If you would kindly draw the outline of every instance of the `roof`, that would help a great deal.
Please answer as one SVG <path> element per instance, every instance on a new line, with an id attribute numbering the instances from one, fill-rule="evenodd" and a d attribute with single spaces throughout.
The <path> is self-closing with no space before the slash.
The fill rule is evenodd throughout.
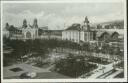
<path id="1" fill-rule="evenodd" d="M 105 31 L 98 31 L 96 34 L 97 37 L 99 37 L 103 34 L 107 32 Z"/>
<path id="2" fill-rule="evenodd" d="M 124 29 L 94 29 L 99 32 L 101 31 L 112 32 L 117 32 L 121 35 L 125 34 L 124 33 Z"/>
<path id="3" fill-rule="evenodd" d="M 73 25 L 69 27 L 65 30 L 79 30 L 77 31 L 81 30 L 80 25 L 81 24 L 75 23 L 77 24 L 71 24 Z"/>
<path id="4" fill-rule="evenodd" d="M 119 34 L 120 35 L 118 32 L 114 31 L 113 32 L 111 31 L 97 31 L 96 35 L 98 36 L 96 37 L 100 37 L 102 34 L 107 33 L 111 36 L 115 33 Z"/>
<path id="5" fill-rule="evenodd" d="M 44 30 L 48 30 L 48 26 L 43 26 L 45 27 L 37 27 L 40 29 Z"/>
<path id="6" fill-rule="evenodd" d="M 8 30 L 11 31 L 22 31 L 16 27 L 15 27 L 12 25 L 11 25 Z"/>

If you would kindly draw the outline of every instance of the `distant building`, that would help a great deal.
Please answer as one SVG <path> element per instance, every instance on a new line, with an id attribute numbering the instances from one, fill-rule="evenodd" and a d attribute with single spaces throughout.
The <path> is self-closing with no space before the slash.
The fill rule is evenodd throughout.
<path id="1" fill-rule="evenodd" d="M 9 30 L 9 25 L 10 24 L 6 23 L 5 28 L 3 30 L 3 36 L 7 38 L 9 38 L 9 33 L 8 28 Z"/>
<path id="2" fill-rule="evenodd" d="M 9 26 L 7 23 L 6 25 L 5 29 L 6 27 L 6 32 L 9 32 L 9 38 L 12 39 L 34 39 L 38 38 L 38 33 L 39 27 L 38 29 L 37 19 L 34 19 L 33 25 L 31 25 L 29 24 L 28 26 L 27 21 L 25 18 L 23 21 L 23 24 L 21 28 L 15 27 L 12 25 Z"/>
<path id="3" fill-rule="evenodd" d="M 111 24 L 102 24 L 102 28 L 103 29 L 123 29 L 124 25 L 123 27 L 123 24 L 118 23 L 120 24 L 114 23 L 116 24 L 113 23 L 109 23 Z M 101 26 L 97 25 L 97 29 L 101 29 L 101 28 L 98 28 Z"/>
<path id="4" fill-rule="evenodd" d="M 18 29 L 19 28 L 12 26 L 14 25 L 10 25 L 8 29 L 6 31 L 10 32 L 9 33 L 9 38 L 12 39 L 20 39 L 22 36 L 22 30 Z"/>
<path id="5" fill-rule="evenodd" d="M 61 41 L 62 37 L 62 31 L 64 30 L 42 30 L 40 37 L 40 38 L 51 39 L 60 39 Z"/>
<path id="6" fill-rule="evenodd" d="M 112 47 L 120 48 L 121 51 L 125 50 L 123 49 L 124 45 L 123 46 L 124 40 L 123 39 L 123 35 L 118 33 L 119 32 L 113 31 L 97 31 L 96 35 L 96 39 L 98 46 L 102 46 L 101 47 L 105 44 L 107 44 Z"/>
<path id="7" fill-rule="evenodd" d="M 73 24 L 73 25 L 69 27 L 65 30 L 62 32 L 62 39 L 64 40 L 68 40 L 73 41 L 78 43 L 82 41 L 82 42 L 86 42 L 93 41 L 95 38 L 95 32 L 90 29 L 89 21 L 87 17 L 85 17 L 84 24 L 83 25 L 79 24 Z"/>
<path id="8" fill-rule="evenodd" d="M 95 27 L 98 29 L 102 29 L 102 25 L 99 24 Z"/>
<path id="9" fill-rule="evenodd" d="M 108 41 L 110 42 L 111 41 L 118 41 L 119 39 L 119 35 L 121 35 L 117 32 L 112 32 L 102 31 L 98 31 L 96 34 L 97 41 L 105 41 L 103 42 Z"/>
<path id="10" fill-rule="evenodd" d="M 48 26 L 43 26 L 45 27 L 39 27 L 39 28 L 44 30 L 48 30 Z"/>
<path id="11" fill-rule="evenodd" d="M 51 39 L 62 39 L 62 30 L 48 30 L 48 26 L 40 27 L 38 27 L 37 19 L 34 19 L 33 25 L 27 24 L 27 20 L 25 19 L 24 18 L 22 27 L 18 28 L 19 27 L 15 27 L 12 25 L 8 26 L 10 25 L 7 23 L 5 29 L 7 30 L 4 30 L 4 36 L 9 37 L 11 39 L 18 39 L 22 40 L 31 39 L 35 39 L 39 38 L 42 39 L 40 38 Z"/>
<path id="12" fill-rule="evenodd" d="M 39 27 L 38 29 L 37 19 L 34 19 L 33 25 L 31 26 L 30 24 L 28 27 L 27 22 L 25 19 L 23 22 L 22 30 L 22 34 L 24 39 L 34 39 L 38 38 L 38 31 Z"/>
<path id="13" fill-rule="evenodd" d="M 105 41 L 109 40 L 109 33 L 105 32 L 101 31 L 103 32 L 97 32 L 96 35 L 97 41 Z"/>

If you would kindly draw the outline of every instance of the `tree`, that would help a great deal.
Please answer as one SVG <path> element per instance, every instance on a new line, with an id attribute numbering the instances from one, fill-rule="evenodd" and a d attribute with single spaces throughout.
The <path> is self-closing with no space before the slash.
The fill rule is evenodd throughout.
<path id="1" fill-rule="evenodd" d="M 90 71 L 96 68 L 98 66 L 91 64 L 87 63 L 84 59 L 84 56 L 75 56 L 71 54 L 70 53 L 66 59 L 60 59 L 59 61 L 55 62 L 55 71 L 56 71 L 65 75 L 73 77 L 77 77 Z"/>

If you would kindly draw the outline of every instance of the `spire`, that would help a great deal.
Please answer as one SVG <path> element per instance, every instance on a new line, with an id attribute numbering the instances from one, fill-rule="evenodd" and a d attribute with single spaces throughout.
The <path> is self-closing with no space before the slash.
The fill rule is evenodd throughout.
<path id="1" fill-rule="evenodd" d="M 85 30 L 89 31 L 90 29 L 89 21 L 87 16 L 86 16 L 84 21 L 83 30 Z"/>
<path id="2" fill-rule="evenodd" d="M 33 28 L 38 28 L 37 19 L 35 17 L 33 24 Z"/>
<path id="3" fill-rule="evenodd" d="M 22 28 L 26 28 L 27 26 L 27 20 L 25 19 L 24 18 Z"/>
<path id="4" fill-rule="evenodd" d="M 84 23 L 87 23 L 88 25 L 89 21 L 87 17 L 86 15 Z"/>
<path id="5" fill-rule="evenodd" d="M 9 28 L 9 24 L 7 22 L 5 26 L 6 30 L 10 29 Z"/>

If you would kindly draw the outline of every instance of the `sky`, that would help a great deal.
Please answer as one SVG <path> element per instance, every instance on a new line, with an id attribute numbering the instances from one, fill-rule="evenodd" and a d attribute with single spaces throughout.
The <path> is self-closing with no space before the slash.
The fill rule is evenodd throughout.
<path id="1" fill-rule="evenodd" d="M 10 25 L 18 26 L 16 27 L 21 27 L 23 22 L 23 19 L 26 19 L 28 24 L 32 25 L 33 23 L 33 19 L 36 18 L 37 18 L 39 27 L 48 26 L 49 29 L 64 29 L 74 23 L 78 23 L 82 24 L 84 20 L 85 16 L 87 16 L 90 22 L 90 23 L 95 24 L 93 23 L 98 23 L 110 21 L 117 20 L 122 20 L 124 17 L 124 4 L 121 2 L 113 2 L 115 3 L 109 2 L 97 2 L 93 3 L 3 3 L 3 19 L 2 17 L 3 23 L 4 26 L 7 21 Z"/>

